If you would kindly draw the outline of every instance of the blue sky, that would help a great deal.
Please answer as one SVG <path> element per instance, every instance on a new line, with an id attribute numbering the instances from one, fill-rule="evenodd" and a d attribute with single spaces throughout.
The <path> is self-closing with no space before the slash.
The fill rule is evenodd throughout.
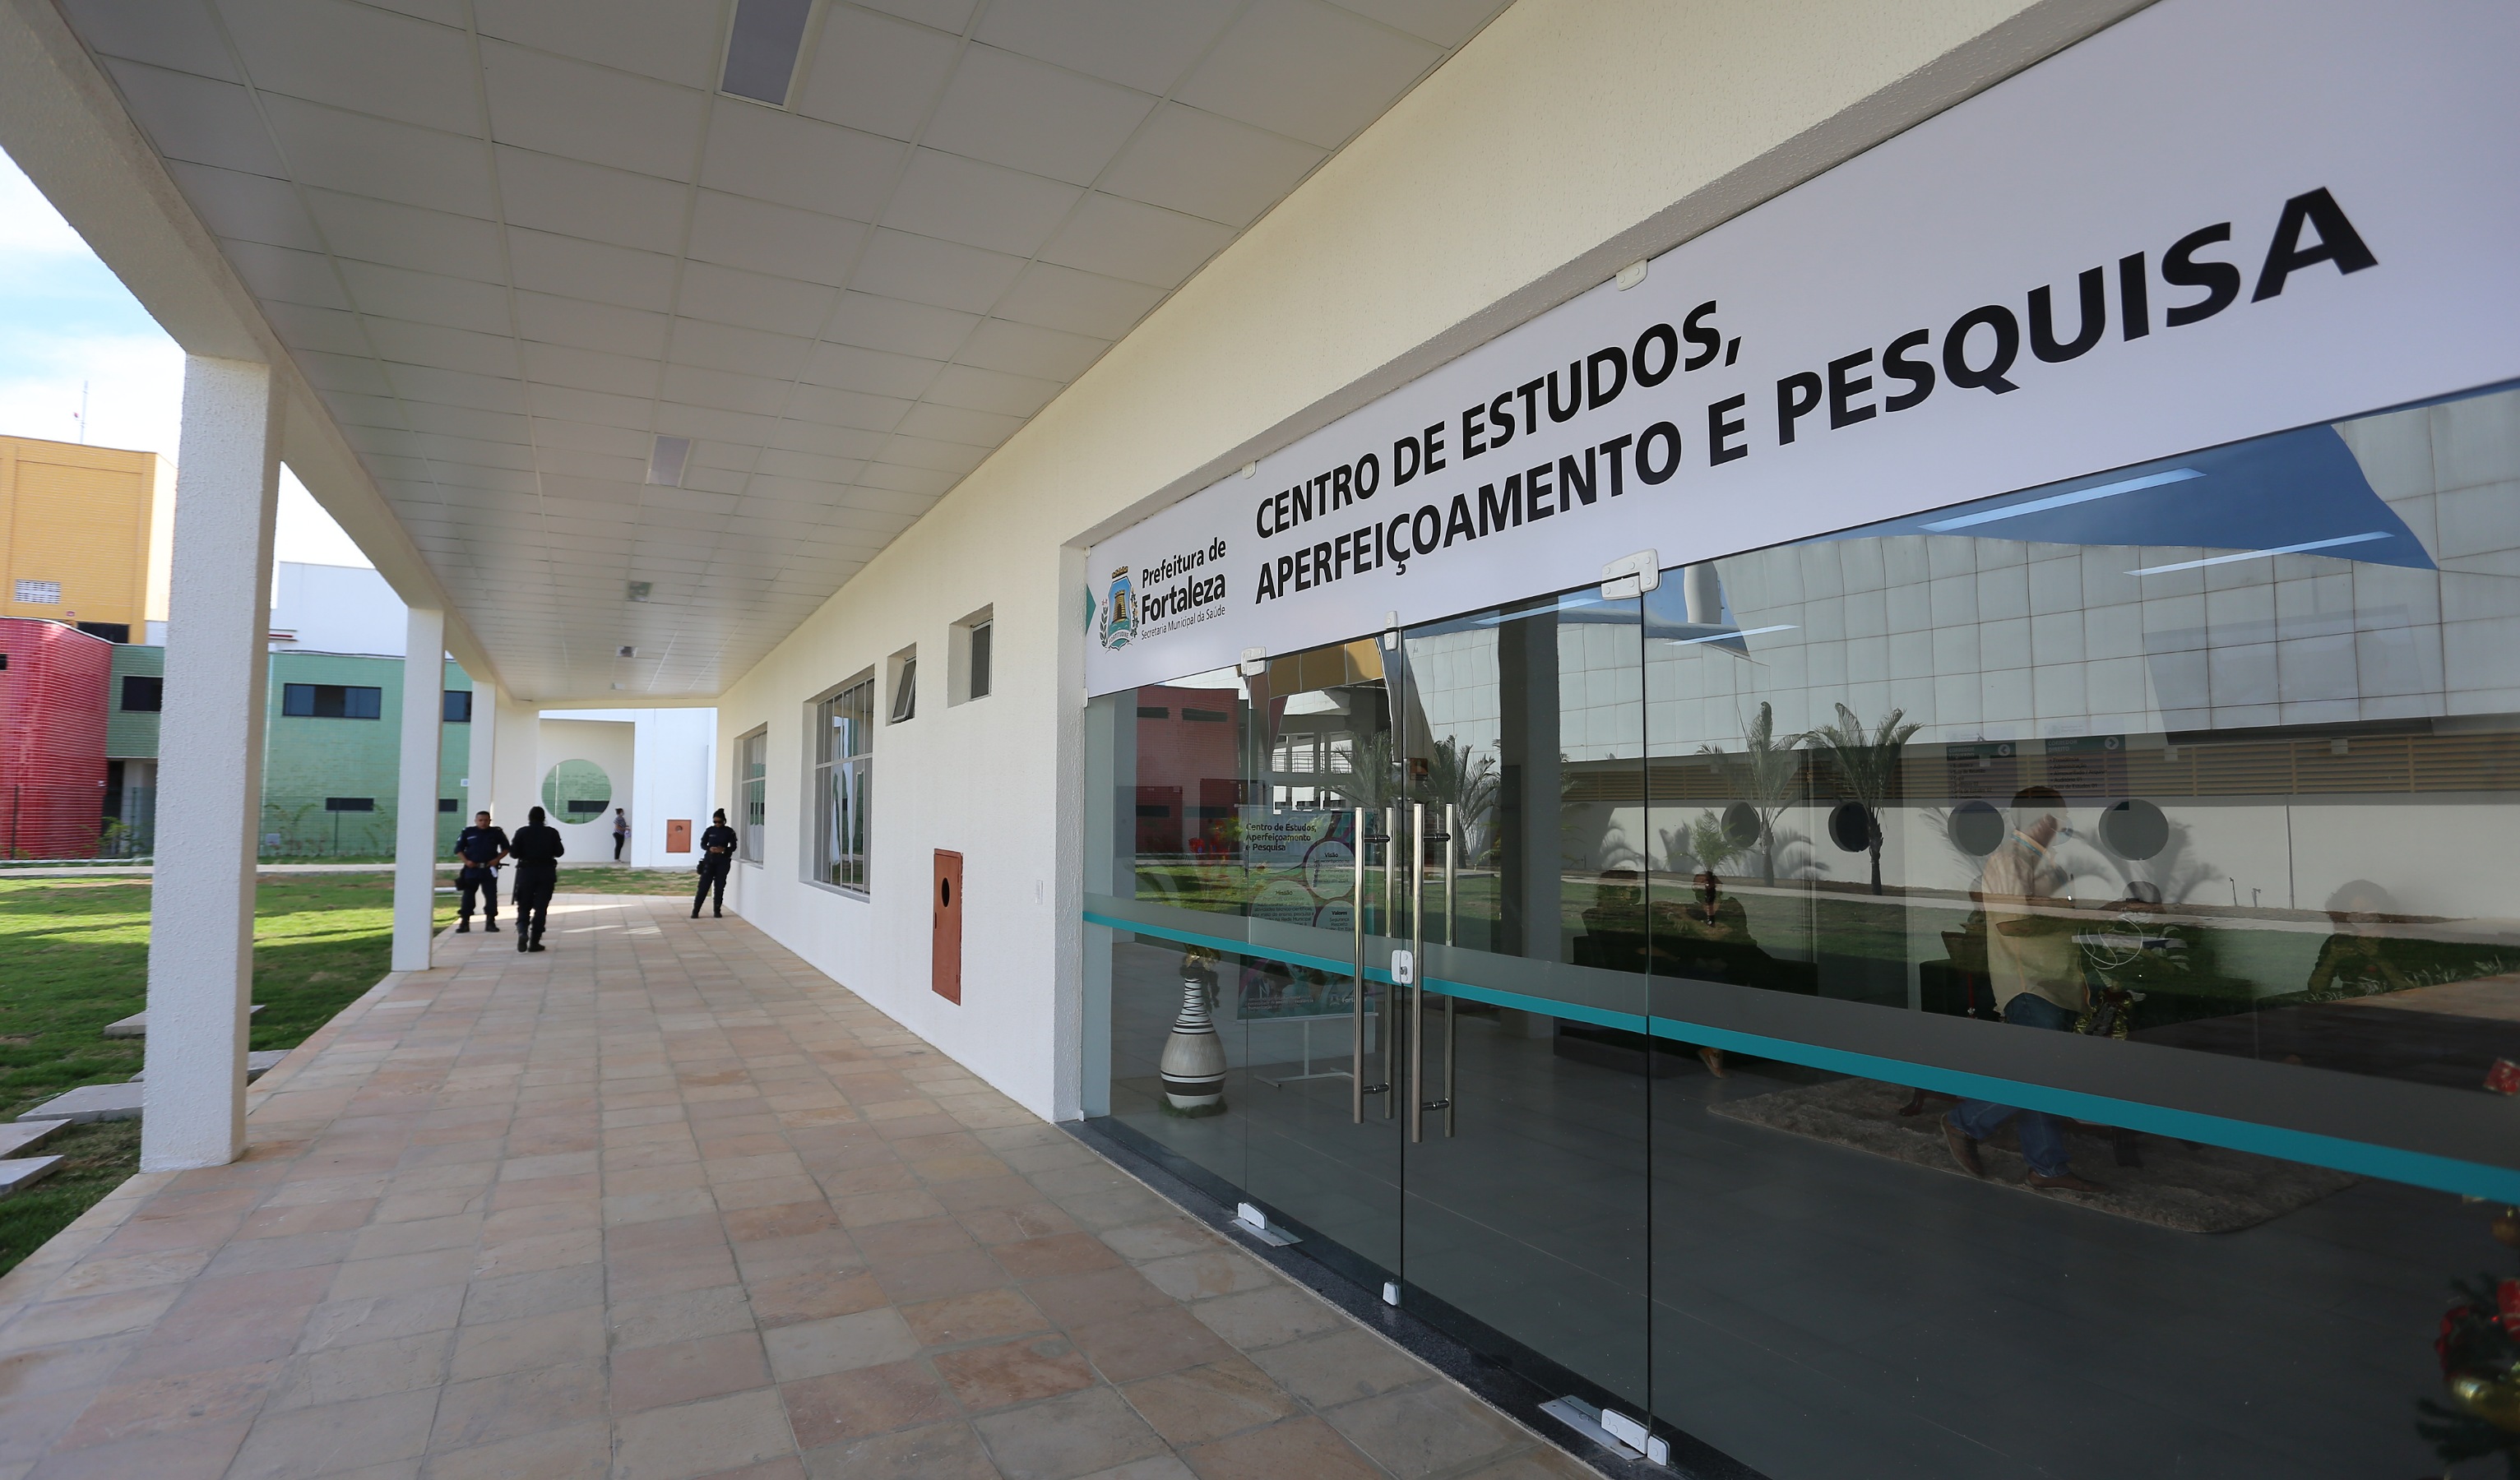
<path id="1" fill-rule="evenodd" d="M 178 451 L 183 353 L 7 157 L 0 154 L 0 432 L 158 452 L 173 460 Z M 278 527 L 278 559 L 338 564 L 371 564 L 290 473 L 284 472 Z M 88 411 L 84 437 L 79 417 L 84 384 Z"/>

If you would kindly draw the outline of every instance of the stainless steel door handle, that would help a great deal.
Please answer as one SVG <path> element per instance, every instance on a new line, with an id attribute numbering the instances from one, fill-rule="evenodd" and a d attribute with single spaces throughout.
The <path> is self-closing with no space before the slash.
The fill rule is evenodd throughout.
<path id="1" fill-rule="evenodd" d="M 1416 979 L 1409 989 L 1408 1027 L 1409 1048 L 1410 1142 L 1422 1143 L 1425 1103 L 1423 1094 L 1423 999 L 1422 968 L 1412 972 Z M 1422 960 L 1423 935 L 1422 924 L 1423 851 L 1425 842 L 1424 804 L 1411 803 L 1409 873 L 1411 953 L 1413 964 Z"/>

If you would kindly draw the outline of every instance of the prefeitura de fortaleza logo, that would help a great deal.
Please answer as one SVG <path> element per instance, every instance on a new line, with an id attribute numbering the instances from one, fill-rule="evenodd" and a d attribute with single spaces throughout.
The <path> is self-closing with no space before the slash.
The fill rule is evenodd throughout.
<path id="1" fill-rule="evenodd" d="M 1136 615 L 1130 568 L 1125 564 L 1114 570 L 1104 602 L 1099 639 L 1104 648 L 1114 650 L 1127 646 L 1136 631 Z"/>

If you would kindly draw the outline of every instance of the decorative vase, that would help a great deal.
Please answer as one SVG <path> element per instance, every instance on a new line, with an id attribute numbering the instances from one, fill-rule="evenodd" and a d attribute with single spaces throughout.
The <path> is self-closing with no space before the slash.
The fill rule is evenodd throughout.
<path id="1" fill-rule="evenodd" d="M 1226 1058 L 1207 1005 L 1214 977 L 1200 957 L 1187 954 L 1182 962 L 1182 1006 L 1161 1056 L 1160 1069 L 1167 1108 L 1178 1114 L 1195 1116 L 1222 1113 Z"/>
<path id="2" fill-rule="evenodd" d="M 2497 1374 L 2462 1373 L 2450 1378 L 2449 1394 L 2459 1409 L 2506 1432 L 2520 1432 L 2520 1368 Z"/>

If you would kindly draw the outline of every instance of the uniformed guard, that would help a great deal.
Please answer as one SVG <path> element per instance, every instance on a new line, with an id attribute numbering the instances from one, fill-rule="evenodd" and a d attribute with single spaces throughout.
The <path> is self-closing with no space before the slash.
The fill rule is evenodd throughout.
<path id="1" fill-rule="evenodd" d="M 460 865 L 458 879 L 460 894 L 459 920 L 456 933 L 469 933 L 477 892 L 484 913 L 486 933 L 498 933 L 498 868 L 509 852 L 510 840 L 505 830 L 492 825 L 490 811 L 476 812 L 472 825 L 462 830 L 452 850 Z"/>
<path id="2" fill-rule="evenodd" d="M 713 917 L 722 918 L 725 883 L 739 840 L 737 832 L 728 825 L 725 810 L 716 809 L 711 824 L 700 836 L 701 854 L 698 864 L 698 885 L 692 911 L 692 918 L 698 918 L 702 903 L 708 900 L 714 889 Z"/>

